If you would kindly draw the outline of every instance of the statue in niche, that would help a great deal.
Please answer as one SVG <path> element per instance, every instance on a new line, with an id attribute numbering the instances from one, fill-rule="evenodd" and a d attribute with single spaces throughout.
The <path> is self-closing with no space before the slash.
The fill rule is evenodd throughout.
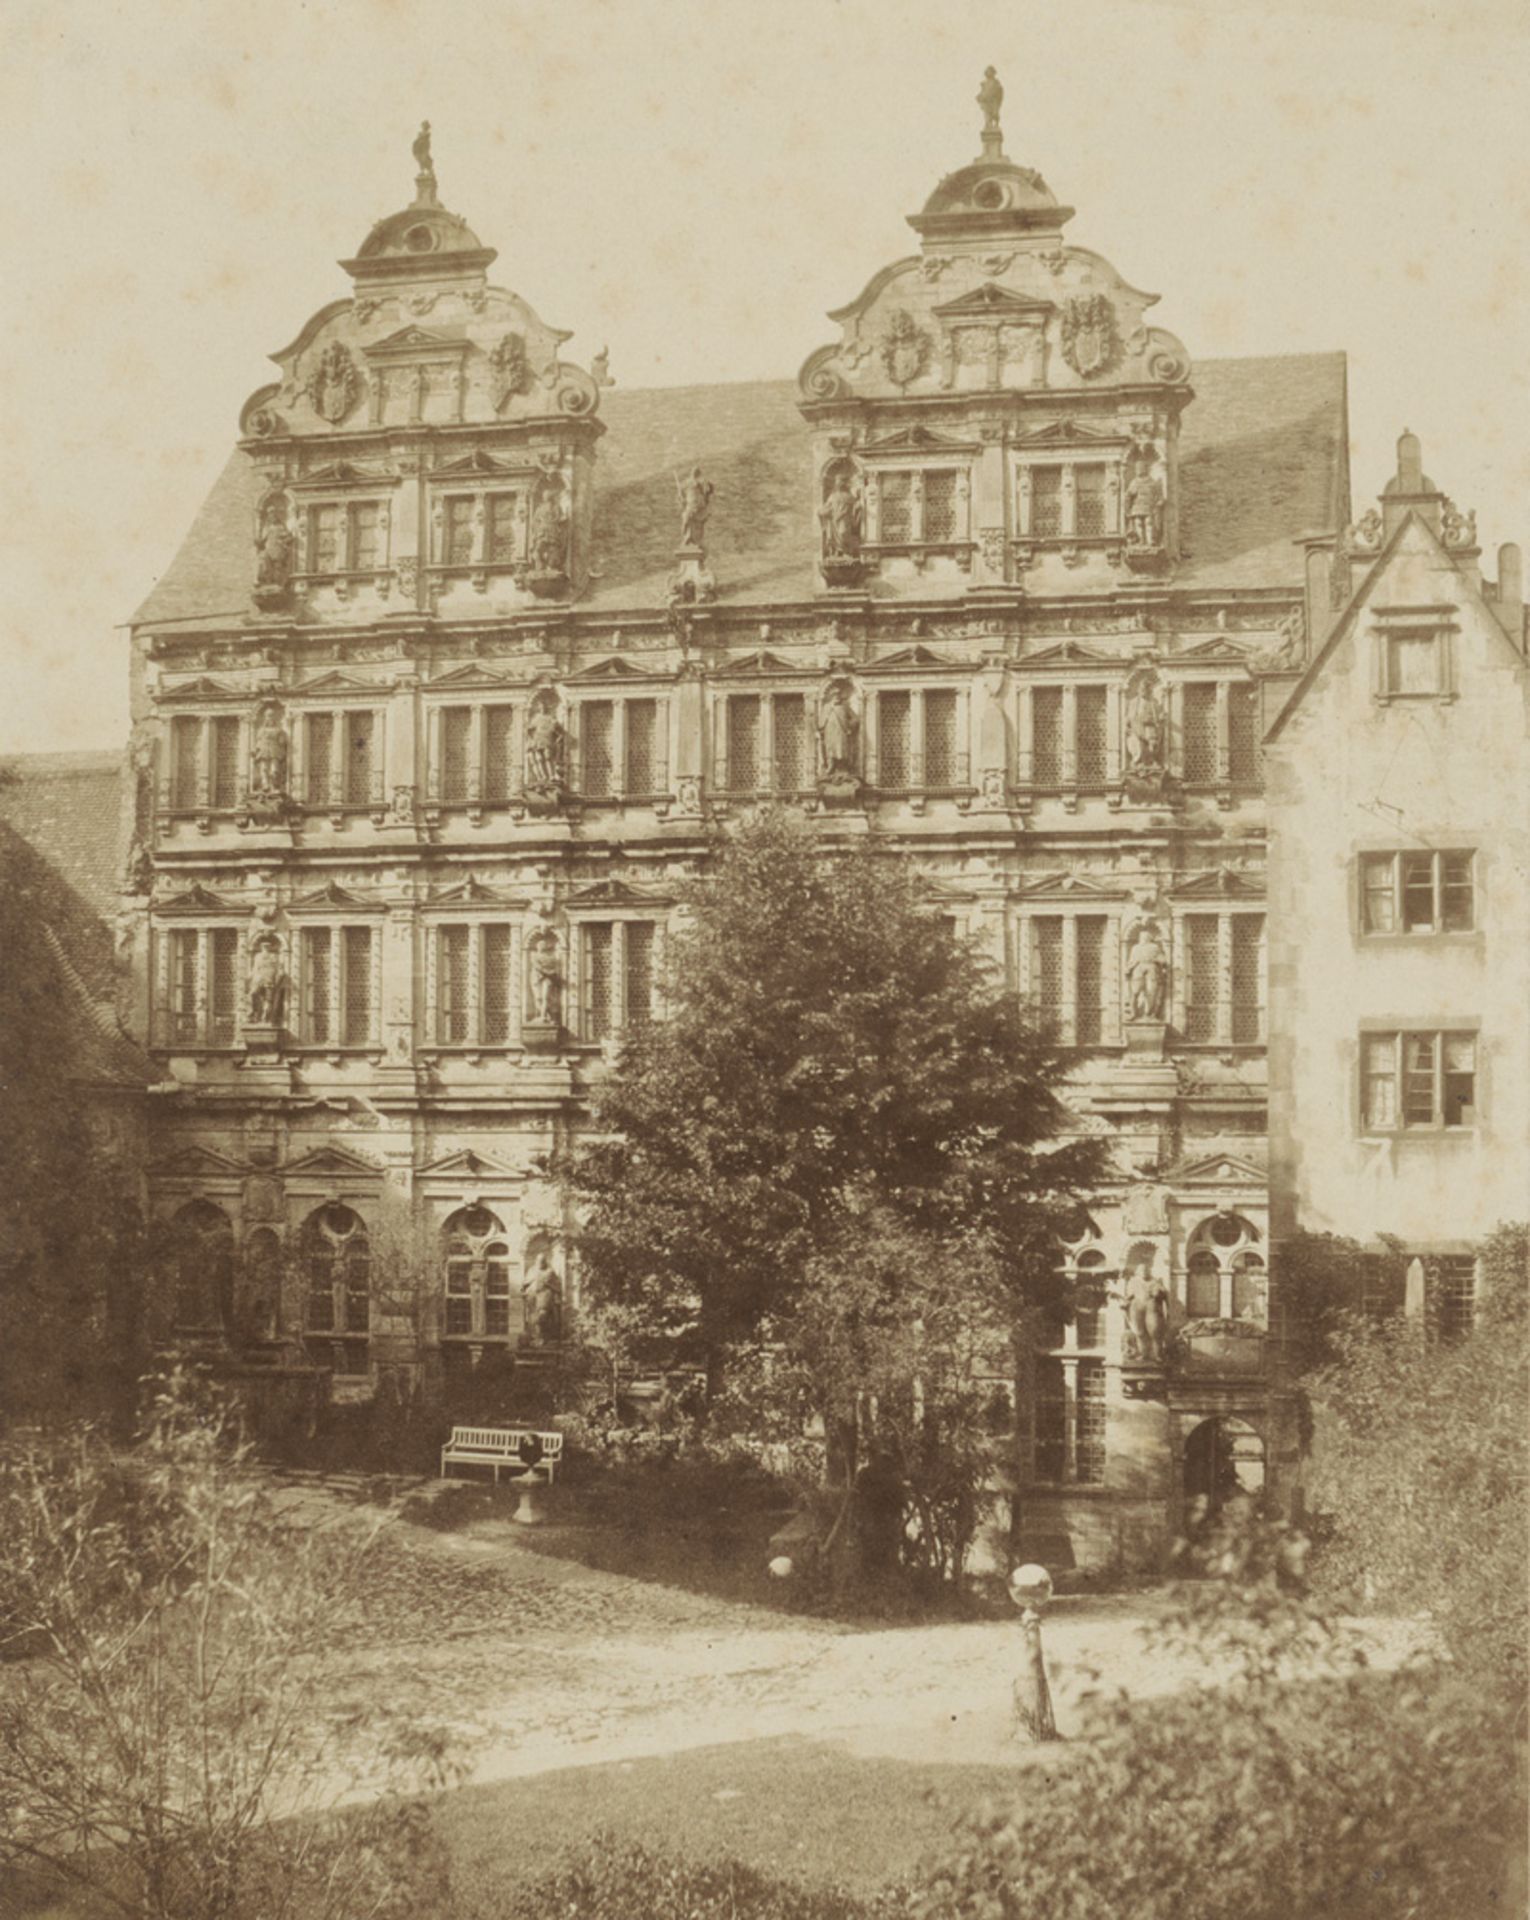
<path id="1" fill-rule="evenodd" d="M 1149 677 L 1138 677 L 1128 696 L 1125 717 L 1126 768 L 1128 775 L 1146 776 L 1161 775 L 1164 767 L 1164 730 L 1162 709 L 1156 689 Z"/>
<path id="2" fill-rule="evenodd" d="M 278 491 L 268 497 L 261 508 L 256 535 L 256 600 L 259 605 L 280 600 L 288 590 L 294 563 L 295 539 L 288 523 L 288 501 L 285 493 Z"/>
<path id="3" fill-rule="evenodd" d="M 1152 1273 L 1152 1256 L 1140 1259 L 1128 1272 L 1125 1291 L 1126 1358 L 1146 1364 L 1162 1364 L 1168 1327 L 1168 1299 L 1165 1289 Z"/>
<path id="4" fill-rule="evenodd" d="M 288 735 L 282 723 L 283 712 L 279 702 L 267 701 L 258 712 L 252 746 L 252 794 L 257 799 L 271 801 L 282 800 L 286 798 L 289 749 Z"/>
<path id="5" fill-rule="evenodd" d="M 1157 923 L 1151 919 L 1143 919 L 1134 929 L 1125 964 L 1128 1006 L 1128 1018 L 1134 1021 L 1163 1021 L 1166 1017 L 1168 978 L 1168 954 L 1161 940 Z"/>
<path id="6" fill-rule="evenodd" d="M 1128 542 L 1132 546 L 1155 547 L 1161 544 L 1165 491 L 1152 463 L 1150 455 L 1145 455 L 1128 482 L 1125 501 Z"/>
<path id="7" fill-rule="evenodd" d="M 560 1018 L 563 972 L 560 940 L 553 927 L 545 926 L 527 941 L 527 969 L 534 1024 L 545 1027 L 558 1026 Z"/>
<path id="8" fill-rule="evenodd" d="M 543 487 L 533 511 L 530 530 L 530 544 L 533 569 L 542 575 L 561 574 L 566 570 L 568 524 L 562 505 L 562 488 L 556 482 Z"/>
<path id="9" fill-rule="evenodd" d="M 536 1345 L 554 1344 L 561 1338 L 563 1289 L 550 1250 L 544 1247 L 537 1254 L 522 1288 L 522 1296 L 525 1303 L 525 1327 Z"/>
<path id="10" fill-rule="evenodd" d="M 1001 132 L 1000 115 L 1004 98 L 1004 89 L 993 66 L 989 65 L 985 70 L 976 98 L 984 116 L 983 132 L 988 133 Z"/>
<path id="11" fill-rule="evenodd" d="M 677 477 L 676 483 L 681 515 L 680 543 L 682 547 L 704 548 L 705 530 L 715 489 L 712 483 L 703 478 L 701 466 L 695 465 L 684 481 Z"/>
<path id="12" fill-rule="evenodd" d="M 285 1018 L 288 981 L 282 962 L 281 942 L 276 934 L 266 933 L 257 939 L 251 951 L 247 992 L 247 1018 L 250 1025 L 274 1027 L 282 1025 Z"/>
<path id="13" fill-rule="evenodd" d="M 859 557 L 862 534 L 862 502 L 844 469 L 840 468 L 834 474 L 819 515 L 823 533 L 823 555 L 826 560 L 854 560 Z"/>
<path id="14" fill-rule="evenodd" d="M 559 718 L 555 699 L 545 698 L 532 708 L 526 724 L 526 761 L 525 790 L 530 793 L 555 795 L 564 789 L 567 772 L 567 733 Z"/>
<path id="15" fill-rule="evenodd" d="M 819 777 L 824 784 L 856 783 L 857 778 L 857 752 L 859 721 L 853 703 L 850 684 L 841 678 L 831 682 L 823 695 L 818 717 L 819 755 Z"/>

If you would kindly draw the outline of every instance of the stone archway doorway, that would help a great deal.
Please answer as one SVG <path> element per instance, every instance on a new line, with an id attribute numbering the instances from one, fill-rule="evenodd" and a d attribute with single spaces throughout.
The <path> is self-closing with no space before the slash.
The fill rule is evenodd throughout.
<path id="1" fill-rule="evenodd" d="M 1257 1501 L 1264 1493 L 1266 1477 L 1266 1450 L 1262 1437 L 1250 1424 L 1236 1417 L 1214 1417 L 1201 1421 L 1186 1438 L 1183 1466 L 1183 1486 L 1187 1515 L 1193 1520 L 1213 1517 L 1230 1499 L 1241 1496 Z"/>

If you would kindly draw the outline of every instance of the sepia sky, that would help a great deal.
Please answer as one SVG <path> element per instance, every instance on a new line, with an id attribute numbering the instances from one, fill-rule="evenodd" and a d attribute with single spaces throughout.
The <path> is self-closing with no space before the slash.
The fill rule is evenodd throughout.
<path id="1" fill-rule="evenodd" d="M 1378 489 L 1404 425 L 1422 435 L 1429 474 L 1478 517 L 1485 546 L 1530 535 L 1530 169 L 1530 4 L 1525 0 L 1218 0 L 1210 6 L 1130 0 L 711 0 L 310 0 L 7 0 L 0 100 L 6 365 L 0 753 L 115 747 L 126 730 L 126 621 L 171 557 L 234 440 L 238 408 L 311 313 L 349 288 L 336 262 L 413 193 L 410 139 L 429 116 L 442 199 L 501 253 L 491 276 L 575 335 L 565 352 L 583 364 L 603 344 L 626 387 L 788 376 L 835 331 L 823 316 L 917 243 L 902 219 L 978 147 L 977 81 L 990 61 L 1004 80 L 1006 149 L 1079 210 L 1066 238 L 1104 253 L 1131 283 L 1162 294 L 1153 316 L 1199 357 L 1347 349 L 1356 501 Z"/>

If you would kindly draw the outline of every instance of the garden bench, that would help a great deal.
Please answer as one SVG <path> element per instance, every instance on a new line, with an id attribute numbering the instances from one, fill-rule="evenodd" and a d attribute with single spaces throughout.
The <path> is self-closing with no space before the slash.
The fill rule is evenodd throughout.
<path id="1" fill-rule="evenodd" d="M 448 1477 L 448 1465 L 491 1465 L 496 1485 L 501 1467 L 508 1467 L 518 1474 L 530 1473 L 544 1477 L 551 1485 L 563 1445 L 563 1434 L 553 1431 L 541 1431 L 519 1426 L 454 1426 L 441 1454 L 441 1477 Z"/>

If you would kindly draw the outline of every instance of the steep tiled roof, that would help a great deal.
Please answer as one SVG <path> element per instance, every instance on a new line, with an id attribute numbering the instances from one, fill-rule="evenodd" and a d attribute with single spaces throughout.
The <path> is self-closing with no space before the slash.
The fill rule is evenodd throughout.
<path id="1" fill-rule="evenodd" d="M 593 562 L 598 574 L 580 606 L 608 612 L 662 604 L 673 567 L 678 524 L 675 475 L 698 461 L 717 488 L 707 539 L 724 604 L 808 600 L 818 591 L 809 439 L 793 380 L 607 392 L 601 406 L 608 431 L 597 448 Z M 1197 394 L 1185 413 L 1181 439 L 1182 539 L 1188 554 L 1175 583 L 1198 588 L 1298 587 L 1303 573 L 1296 535 L 1340 524 L 1349 510 L 1345 359 L 1341 353 L 1198 362 L 1191 377 Z M 252 531 L 258 480 L 251 462 L 236 450 L 211 491 L 171 566 L 134 616 L 140 624 L 229 617 L 247 606 L 253 567 Z"/>
<path id="2" fill-rule="evenodd" d="M 21 896 L 29 923 L 42 935 L 56 972 L 58 992 L 74 1014 L 68 1024 L 70 1051 L 59 1067 L 67 1077 L 93 1085 L 142 1088 L 153 1078 L 146 1057 L 119 1027 L 112 1005 L 116 981 L 109 916 L 116 906 L 116 829 L 121 757 L 113 754 L 23 755 L 0 762 L 0 878 Z"/>

